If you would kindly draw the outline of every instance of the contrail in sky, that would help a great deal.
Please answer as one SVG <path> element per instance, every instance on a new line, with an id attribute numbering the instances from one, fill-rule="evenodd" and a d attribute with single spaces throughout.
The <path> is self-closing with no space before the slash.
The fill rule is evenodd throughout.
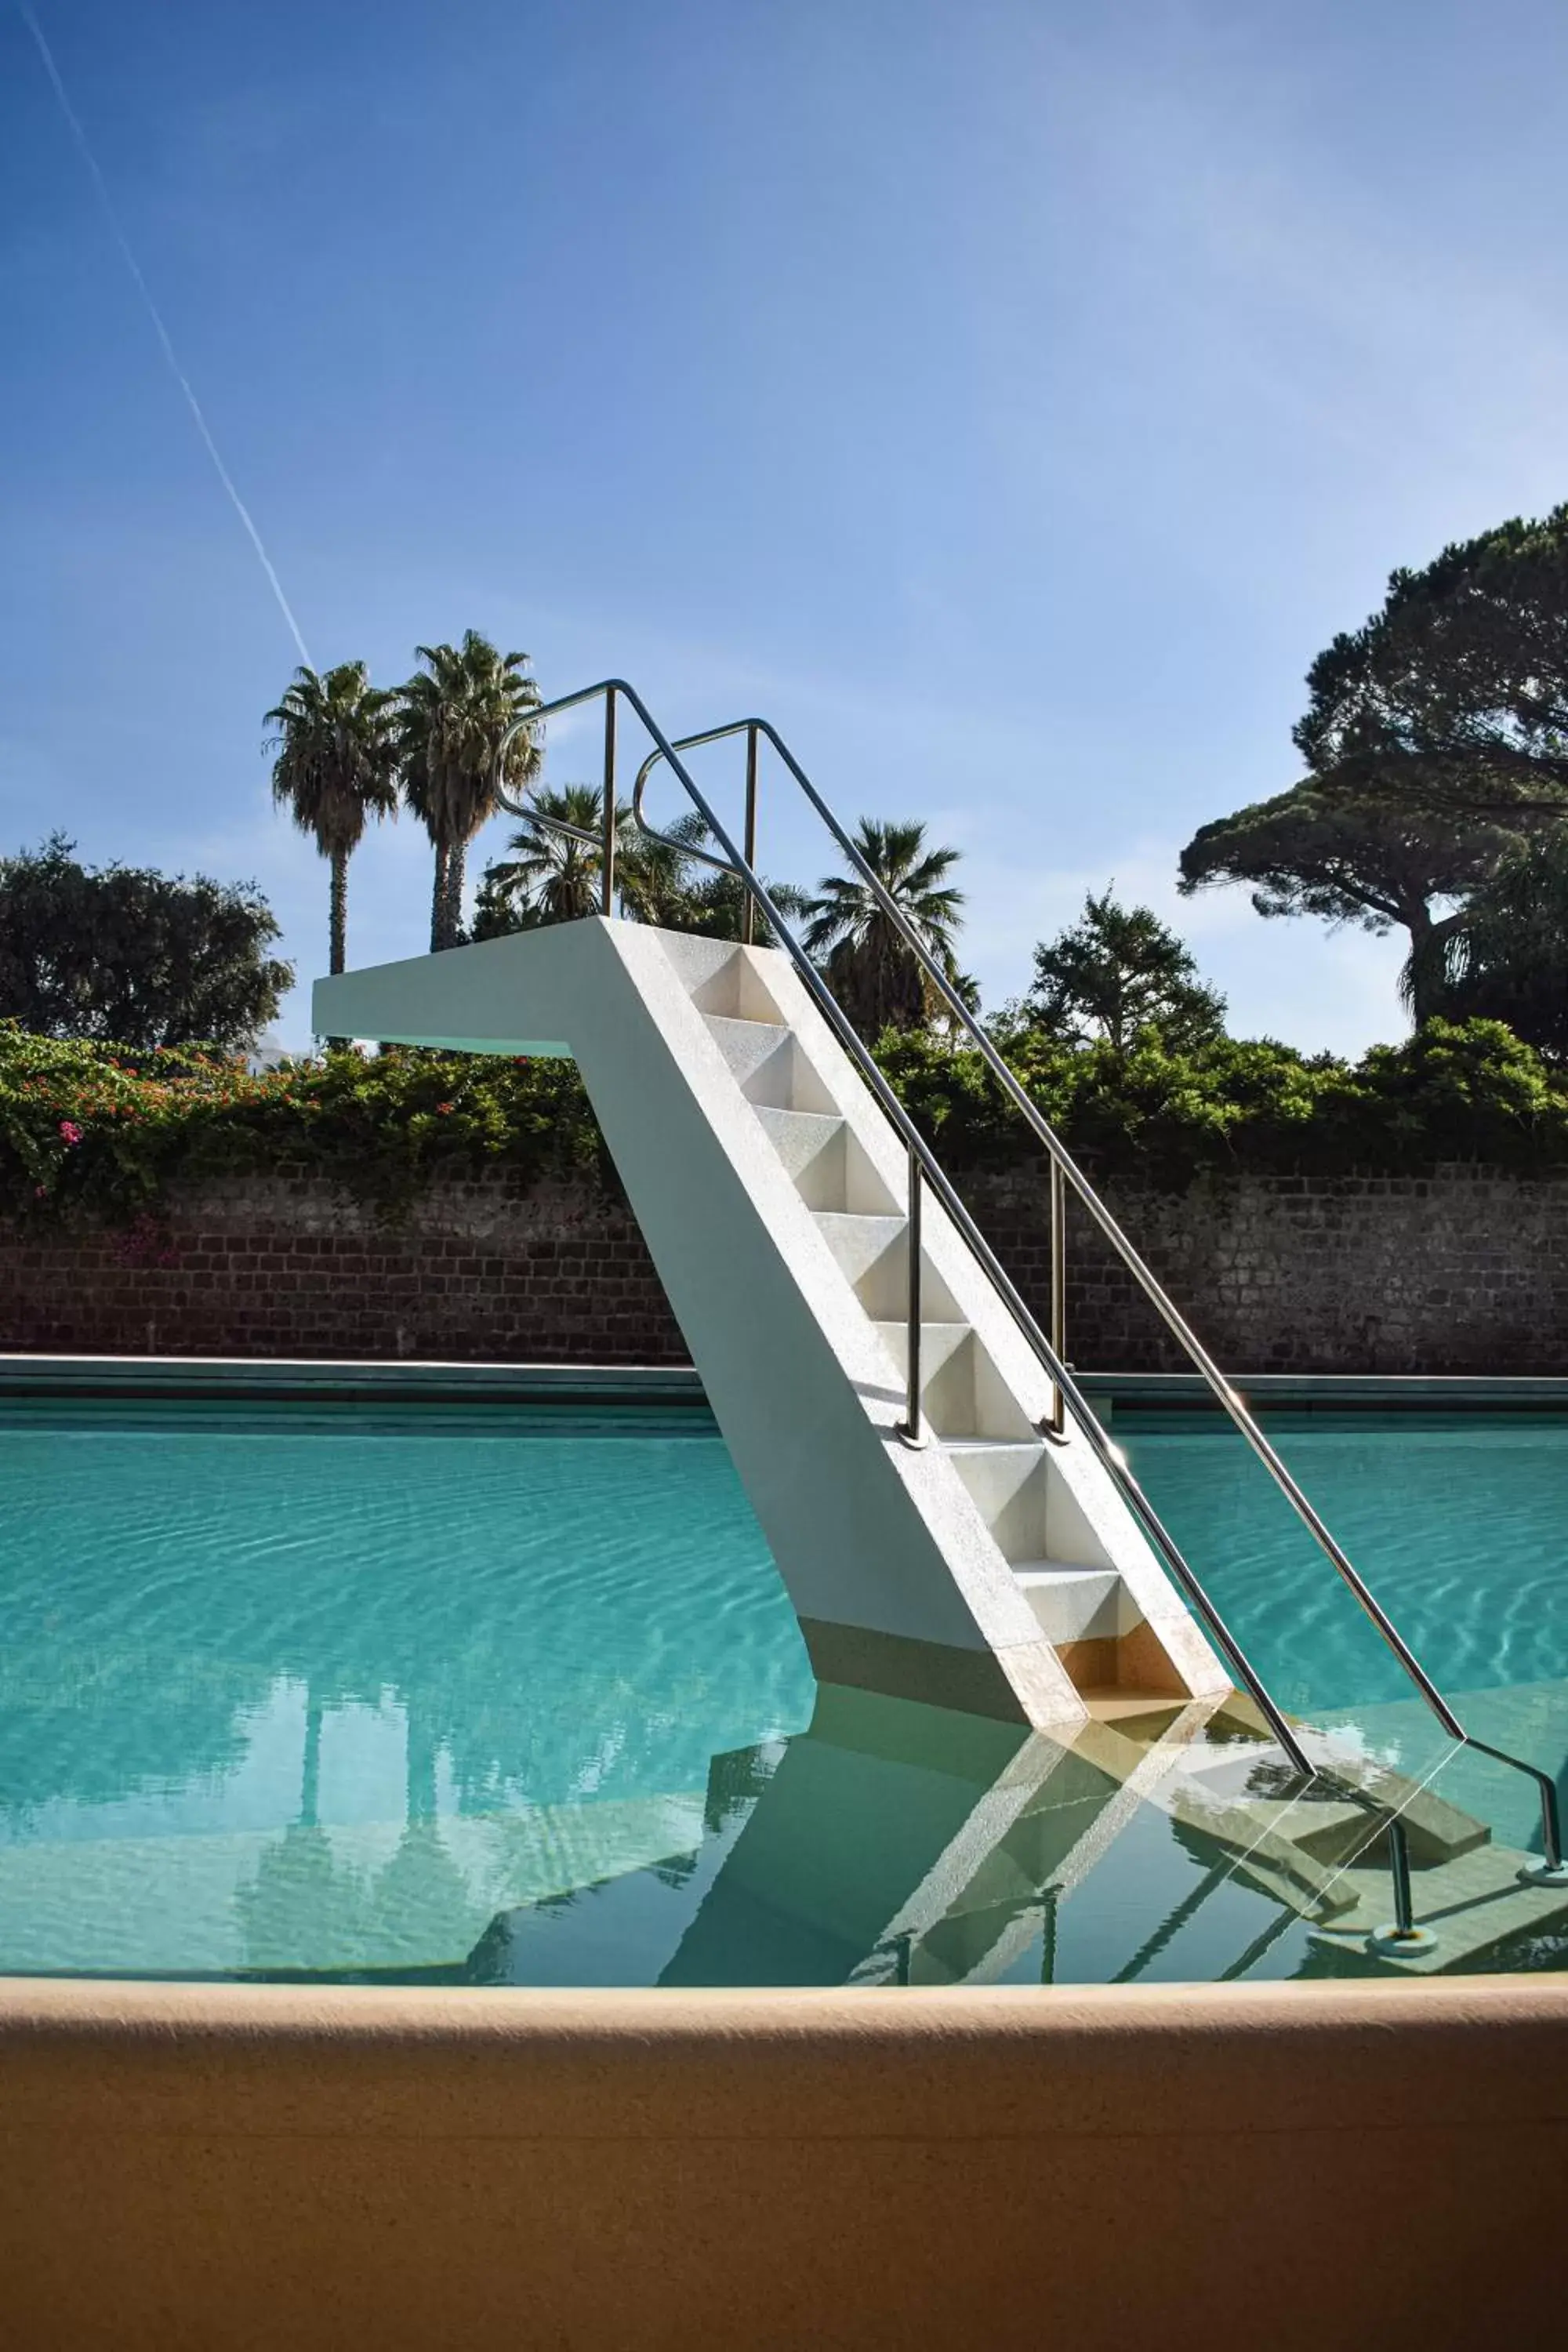
<path id="1" fill-rule="evenodd" d="M 182 366 L 166 327 L 117 214 L 104 177 L 71 102 L 53 55 L 32 12 L 23 0 L 17 0 L 18 12 L 33 38 L 69 130 L 93 183 L 103 215 L 147 311 L 170 369 L 187 404 L 197 431 L 222 485 L 249 540 L 304 665 L 314 667 L 279 576 L 258 530 L 223 460 L 195 392 Z"/>

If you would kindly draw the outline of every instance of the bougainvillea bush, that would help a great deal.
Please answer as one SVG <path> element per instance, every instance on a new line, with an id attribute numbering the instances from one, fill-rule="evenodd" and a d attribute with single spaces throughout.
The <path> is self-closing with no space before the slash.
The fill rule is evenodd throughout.
<path id="1" fill-rule="evenodd" d="M 148 1208 L 173 1177 L 290 1170 L 323 1171 L 392 1208 L 411 1197 L 436 1168 L 471 1172 L 503 1162 L 527 1180 L 584 1172 L 606 1176 L 602 1145 L 574 1064 L 552 1059 L 451 1055 L 394 1048 L 371 1056 L 345 1051 L 258 1072 L 226 1055 L 181 1047 L 141 1054 L 83 1043 L 39 1038 L 0 1022 L 0 1206 L 13 1213 L 86 1213 L 121 1223 Z"/>

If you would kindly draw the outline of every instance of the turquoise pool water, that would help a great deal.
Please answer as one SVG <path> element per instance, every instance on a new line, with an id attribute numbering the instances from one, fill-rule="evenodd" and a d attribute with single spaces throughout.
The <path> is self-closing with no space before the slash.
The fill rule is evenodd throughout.
<path id="1" fill-rule="evenodd" d="M 1448 1690 L 1533 1684 L 1568 1676 L 1568 1418 L 1452 1412 L 1437 1415 L 1355 1413 L 1274 1415 L 1269 1430 L 1288 1464 L 1439 1686 Z M 1121 1412 L 1114 1426 L 1142 1481 L 1259 1665 L 1288 1704 L 1310 1709 L 1404 1698 L 1403 1674 L 1236 1434 L 1213 1415 Z"/>
<path id="2" fill-rule="evenodd" d="M 1300 1919 L 1217 1860 L 1201 1833 L 1132 1799 L 1098 1767 L 993 1726 L 816 1689 L 788 1604 L 722 1445 L 705 1416 L 684 1410 L 571 1415 L 517 1408 L 45 1404 L 1 1403 L 0 1970 L 522 1982 L 835 1982 L 1296 1973 L 1321 1968 Z M 1283 1447 L 1441 1681 L 1468 1695 L 1484 1737 L 1512 1737 L 1553 1768 L 1568 1748 L 1568 1593 L 1559 1535 L 1568 1425 L 1468 1419 L 1374 1422 L 1281 1423 Z M 1205 1423 L 1123 1419 L 1118 1434 L 1265 1671 L 1302 1712 L 1354 1723 L 1377 1751 L 1415 1764 L 1408 1701 L 1234 1442 Z M 994 1890 L 924 1916 L 985 1808 L 1036 1776 L 975 1883 Z M 1510 1835 L 1527 1843 L 1529 1805 L 1507 1790 Z"/>

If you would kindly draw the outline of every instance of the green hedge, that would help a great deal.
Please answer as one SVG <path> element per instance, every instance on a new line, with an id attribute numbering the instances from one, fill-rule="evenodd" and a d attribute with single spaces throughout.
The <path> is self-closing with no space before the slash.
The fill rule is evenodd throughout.
<path id="1" fill-rule="evenodd" d="M 348 1052 L 259 1074 L 219 1055 L 178 1049 L 145 1055 L 36 1037 L 0 1022 L 0 1210 L 17 1216 L 84 1213 L 118 1221 L 150 1207 L 171 1177 L 290 1169 L 323 1171 L 395 1212 L 437 1170 L 469 1173 L 501 1164 L 526 1180 L 582 1174 L 606 1185 L 615 1181 L 574 1067 L 568 1063 L 393 1050 L 368 1060 Z M 1375 1048 L 1354 1066 L 1263 1041 L 1223 1041 L 1193 1055 L 1170 1055 L 1151 1041 L 1123 1058 L 1100 1047 L 1077 1052 L 1032 1034 L 1014 1034 L 1005 1048 L 1025 1086 L 1074 1149 L 1099 1171 L 1179 1188 L 1205 1171 L 1406 1171 L 1457 1159 L 1536 1171 L 1568 1167 L 1568 1087 L 1500 1024 L 1476 1022 L 1458 1027 L 1435 1023 L 1404 1046 Z M 965 1172 L 1037 1163 L 980 1057 L 924 1036 L 888 1035 L 879 1055 L 896 1088 L 952 1170 Z"/>
<path id="2" fill-rule="evenodd" d="M 1275 1042 L 1222 1039 L 1190 1055 L 1169 1054 L 1152 1039 L 1123 1056 L 1104 1046 L 1075 1050 L 1036 1034 L 1016 1033 L 1004 1042 L 1007 1058 L 1031 1097 L 1079 1156 L 1100 1171 L 1179 1188 L 1205 1171 L 1295 1172 L 1405 1172 L 1443 1160 L 1468 1160 L 1538 1171 L 1568 1164 L 1568 1088 L 1502 1024 L 1477 1021 L 1460 1027 L 1435 1022 L 1401 1047 L 1374 1047 L 1357 1064 L 1305 1055 Z M 914 1036 L 883 1041 L 882 1065 L 922 1129 L 954 1170 L 1004 1169 L 1018 1162 L 1020 1123 L 978 1055 Z"/>

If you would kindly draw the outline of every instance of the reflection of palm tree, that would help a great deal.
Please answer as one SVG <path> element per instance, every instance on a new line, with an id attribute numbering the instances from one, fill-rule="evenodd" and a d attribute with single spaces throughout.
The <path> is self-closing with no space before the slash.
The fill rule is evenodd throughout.
<path id="1" fill-rule="evenodd" d="M 269 1974 L 351 1967 L 368 1949 L 372 1918 L 370 1893 L 363 1872 L 338 1863 L 328 1833 L 314 1824 L 292 1825 L 262 1849 L 252 1881 L 237 1888 L 234 1900 L 247 1969 Z"/>
<path id="2" fill-rule="evenodd" d="M 319 1825 L 320 1753 L 322 1714 L 321 1706 L 308 1688 L 302 1765 L 300 1826 L 314 1829 Z"/>
<path id="3" fill-rule="evenodd" d="M 405 1702 L 405 1820 L 408 1824 L 435 1821 L 437 1813 L 437 1771 L 442 1743 L 425 1711 L 409 1700 Z"/>
<path id="4" fill-rule="evenodd" d="M 419 1818 L 407 1822 L 391 1859 L 376 1874 L 371 1891 L 366 1930 L 382 1968 L 403 1961 L 420 1968 L 461 1963 L 488 1923 L 491 1907 L 476 1898 L 446 1844 L 435 1818 Z"/>

